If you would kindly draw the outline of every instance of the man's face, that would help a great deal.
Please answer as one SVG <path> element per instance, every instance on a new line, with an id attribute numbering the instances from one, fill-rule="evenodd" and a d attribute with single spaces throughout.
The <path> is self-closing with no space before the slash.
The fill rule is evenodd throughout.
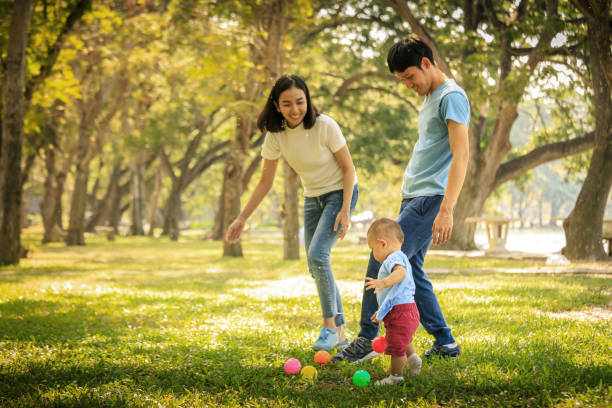
<path id="1" fill-rule="evenodd" d="M 411 66 L 402 72 L 396 72 L 395 74 L 400 81 L 408 88 L 414 90 L 418 95 L 423 96 L 429 93 L 431 86 L 431 81 L 429 77 L 427 67 L 425 67 L 427 60 L 424 58 L 421 65 L 422 65 L 423 70 L 415 66 Z"/>

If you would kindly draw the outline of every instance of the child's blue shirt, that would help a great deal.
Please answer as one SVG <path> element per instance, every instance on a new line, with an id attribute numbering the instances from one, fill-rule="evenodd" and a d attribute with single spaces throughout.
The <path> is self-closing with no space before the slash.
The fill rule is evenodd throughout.
<path id="1" fill-rule="evenodd" d="M 377 315 L 377 320 L 382 320 L 392 307 L 397 305 L 409 303 L 414 303 L 415 284 L 412 276 L 411 267 L 407 257 L 402 251 L 395 251 L 387 257 L 380 267 L 378 274 L 378 279 L 383 279 L 390 275 L 395 265 L 400 265 L 404 267 L 406 271 L 406 276 L 402 281 L 388 288 L 383 289 L 376 293 L 379 309 Z"/>

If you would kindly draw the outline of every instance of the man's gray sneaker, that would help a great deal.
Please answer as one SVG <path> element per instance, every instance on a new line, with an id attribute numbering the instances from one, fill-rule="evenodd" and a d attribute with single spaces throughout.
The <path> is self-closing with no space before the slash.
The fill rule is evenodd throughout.
<path id="1" fill-rule="evenodd" d="M 454 358 L 462 354 L 461 349 L 459 345 L 453 348 L 450 348 L 444 345 L 439 345 L 435 340 L 432 346 L 424 355 L 425 359 L 429 359 L 432 357 L 450 357 Z"/>
<path id="2" fill-rule="evenodd" d="M 346 348 L 337 354 L 332 357 L 332 361 L 341 361 L 346 360 L 351 362 L 358 363 L 377 357 L 379 353 L 372 350 L 371 344 L 371 340 L 364 337 L 356 337 Z"/>

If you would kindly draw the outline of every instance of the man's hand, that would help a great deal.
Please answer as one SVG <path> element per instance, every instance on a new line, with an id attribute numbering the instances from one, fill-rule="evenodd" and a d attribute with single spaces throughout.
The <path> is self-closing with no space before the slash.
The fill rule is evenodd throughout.
<path id="1" fill-rule="evenodd" d="M 453 225 L 453 217 L 452 210 L 448 210 L 442 207 L 439 212 L 434 221 L 432 229 L 433 245 L 439 245 L 445 242 L 450 239 L 452 231 Z"/>

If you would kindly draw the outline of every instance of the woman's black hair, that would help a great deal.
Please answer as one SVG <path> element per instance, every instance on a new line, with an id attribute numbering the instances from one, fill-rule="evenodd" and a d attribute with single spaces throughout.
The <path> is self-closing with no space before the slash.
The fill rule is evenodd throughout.
<path id="1" fill-rule="evenodd" d="M 257 122 L 258 129 L 263 132 L 279 132 L 285 130 L 285 121 L 282 115 L 277 109 L 275 103 L 278 104 L 281 93 L 293 87 L 300 89 L 304 92 L 307 104 L 307 110 L 303 122 L 304 128 L 309 129 L 313 127 L 318 115 L 318 111 L 312 102 L 308 88 L 304 80 L 300 77 L 296 75 L 284 75 L 276 81 L 270 92 L 269 96 L 263 109 L 259 115 Z"/>
<path id="2" fill-rule="evenodd" d="M 415 66 L 420 69 L 423 57 L 427 57 L 431 63 L 435 66 L 432 50 L 421 38 L 415 35 L 412 35 L 407 38 L 396 42 L 388 52 L 387 61 L 389 69 L 391 73 L 402 72 L 411 66 Z"/>

